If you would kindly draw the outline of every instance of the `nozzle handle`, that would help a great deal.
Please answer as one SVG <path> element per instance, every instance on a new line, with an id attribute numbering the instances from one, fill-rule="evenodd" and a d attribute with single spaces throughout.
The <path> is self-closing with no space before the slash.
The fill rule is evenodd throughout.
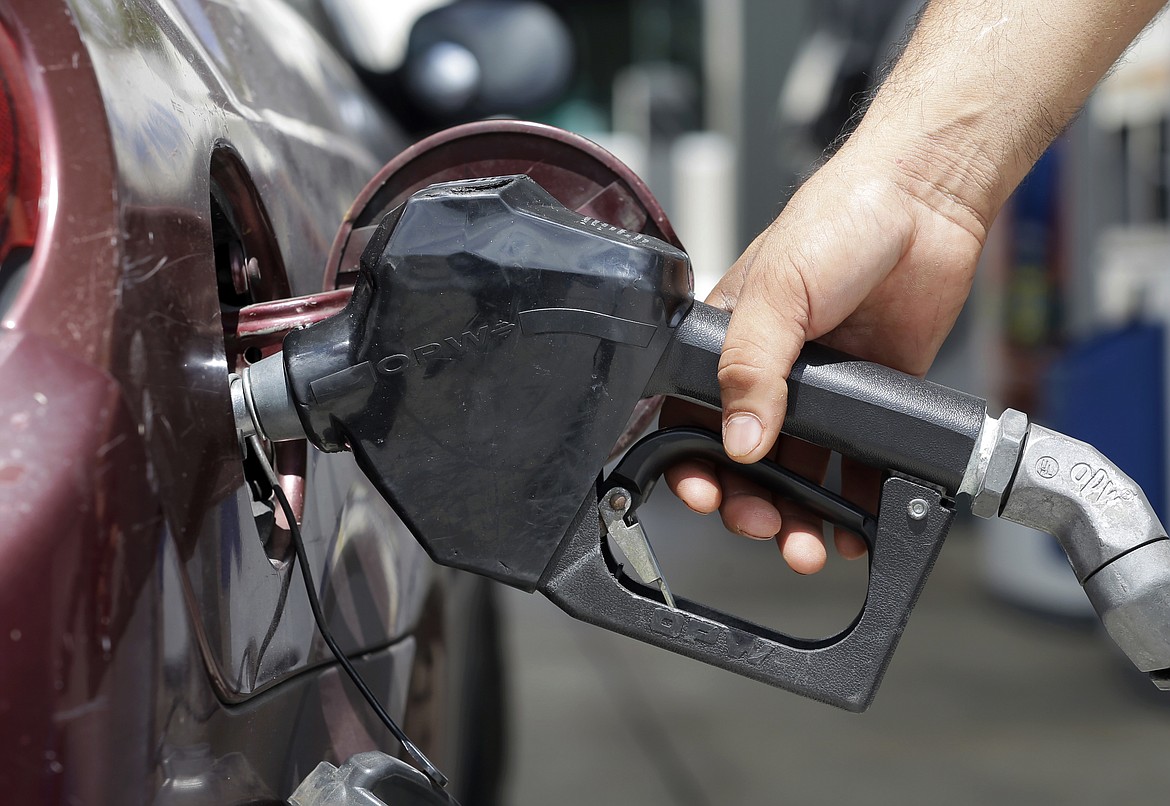
<path id="1" fill-rule="evenodd" d="M 818 639 L 802 639 L 779 632 L 680 596 L 672 604 L 664 601 L 659 592 L 627 576 L 599 533 L 593 500 L 586 502 L 537 588 L 575 618 L 761 682 L 855 712 L 866 710 L 874 697 L 952 522 L 954 511 L 935 489 L 904 478 L 890 477 L 883 484 L 879 518 L 874 526 L 867 522 L 862 527 L 872 541 L 868 586 L 864 606 L 850 625 L 836 635 Z M 657 450 L 665 439 L 660 431 L 644 439 Z M 681 444 L 694 448 L 696 441 L 684 437 Z M 659 472 L 664 464 L 654 461 L 650 466 Z"/>
<path id="2" fill-rule="evenodd" d="M 717 466 L 732 467 L 745 478 L 776 495 L 799 504 L 807 510 L 834 525 L 850 530 L 872 547 L 876 530 L 876 521 L 871 515 L 840 496 L 767 459 L 746 466 L 732 461 L 723 450 L 717 435 L 703 429 L 691 427 L 676 427 L 657 431 L 643 438 L 629 449 L 606 478 L 604 487 L 622 486 L 634 496 L 633 509 L 649 498 L 658 480 L 670 466 L 687 459 L 703 459 Z"/>
<path id="3" fill-rule="evenodd" d="M 977 444 L 987 411 L 985 400 L 886 367 L 849 356 L 815 343 L 806 344 L 788 377 L 789 400 L 783 432 L 830 449 L 867 464 L 892 469 L 941 486 L 956 494 Z M 713 408 L 722 407 L 717 369 L 731 313 L 697 301 L 678 326 L 646 392 L 683 398 Z"/>

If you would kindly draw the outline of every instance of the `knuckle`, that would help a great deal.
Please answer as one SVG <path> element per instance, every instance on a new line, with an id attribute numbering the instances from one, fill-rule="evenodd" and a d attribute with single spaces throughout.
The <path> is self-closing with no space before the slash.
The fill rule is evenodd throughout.
<path id="1" fill-rule="evenodd" d="M 769 374 L 765 368 L 761 350 L 756 346 L 749 343 L 726 346 L 722 354 L 717 373 L 719 384 L 722 389 L 738 393 L 744 393 L 769 381 Z"/>
<path id="2" fill-rule="evenodd" d="M 741 305 L 737 312 L 741 314 L 748 313 L 753 321 L 767 320 L 767 327 L 791 330 L 805 338 L 812 327 L 813 307 L 815 276 L 803 271 L 797 266 L 787 264 L 783 266 L 773 266 L 753 274 L 750 287 L 746 288 L 738 301 Z"/>

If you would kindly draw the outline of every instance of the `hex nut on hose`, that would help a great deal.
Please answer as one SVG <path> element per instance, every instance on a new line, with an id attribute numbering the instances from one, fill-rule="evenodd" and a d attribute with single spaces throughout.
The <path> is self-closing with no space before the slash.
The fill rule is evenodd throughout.
<path id="1" fill-rule="evenodd" d="M 972 499 L 971 510 L 973 514 L 985 518 L 998 516 L 1005 495 L 1014 475 L 1024 441 L 1028 431 L 1028 420 L 1026 415 L 1013 409 L 1008 409 L 1000 416 L 994 445 L 984 474 Z"/>

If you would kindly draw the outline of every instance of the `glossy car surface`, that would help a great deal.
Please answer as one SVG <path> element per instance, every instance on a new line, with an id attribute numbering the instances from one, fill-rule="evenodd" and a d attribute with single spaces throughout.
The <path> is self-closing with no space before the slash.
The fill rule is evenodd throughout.
<path id="1" fill-rule="evenodd" d="M 274 0 L 227 3 L 198 0 L 13 0 L 0 8 L 1 44 L 24 70 L 5 78 L 28 96 L 17 117 L 39 146 L 39 200 L 32 251 L 9 254 L 1 271 L 7 304 L 0 336 L 0 650 L 0 788 L 5 802 L 28 804 L 279 803 L 316 764 L 376 747 L 399 750 L 337 671 L 315 630 L 300 579 L 289 561 L 288 533 L 254 467 L 243 460 L 234 434 L 227 373 L 268 350 L 236 336 L 239 307 L 323 290 L 325 263 L 338 225 L 365 182 L 406 143 L 358 87 L 349 69 L 295 13 Z M 457 781 L 466 759 L 468 678 L 491 647 L 484 588 L 466 578 L 439 573 L 347 455 L 325 455 L 300 445 L 274 452 L 283 483 L 296 500 L 313 572 L 336 636 L 413 739 Z"/>

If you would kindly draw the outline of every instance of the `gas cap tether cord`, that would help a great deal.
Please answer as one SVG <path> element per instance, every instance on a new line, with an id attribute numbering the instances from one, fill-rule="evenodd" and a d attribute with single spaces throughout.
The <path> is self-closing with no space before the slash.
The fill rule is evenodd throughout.
<path id="1" fill-rule="evenodd" d="M 327 646 L 379 719 L 417 763 L 430 780 L 438 787 L 445 787 L 448 779 L 409 738 L 383 707 L 337 644 L 328 627 L 316 590 L 309 566 L 300 529 L 289 502 L 257 436 L 251 435 L 248 440 L 266 475 L 278 502 L 288 522 L 296 560 L 300 567 L 311 609 L 319 631 Z"/>

